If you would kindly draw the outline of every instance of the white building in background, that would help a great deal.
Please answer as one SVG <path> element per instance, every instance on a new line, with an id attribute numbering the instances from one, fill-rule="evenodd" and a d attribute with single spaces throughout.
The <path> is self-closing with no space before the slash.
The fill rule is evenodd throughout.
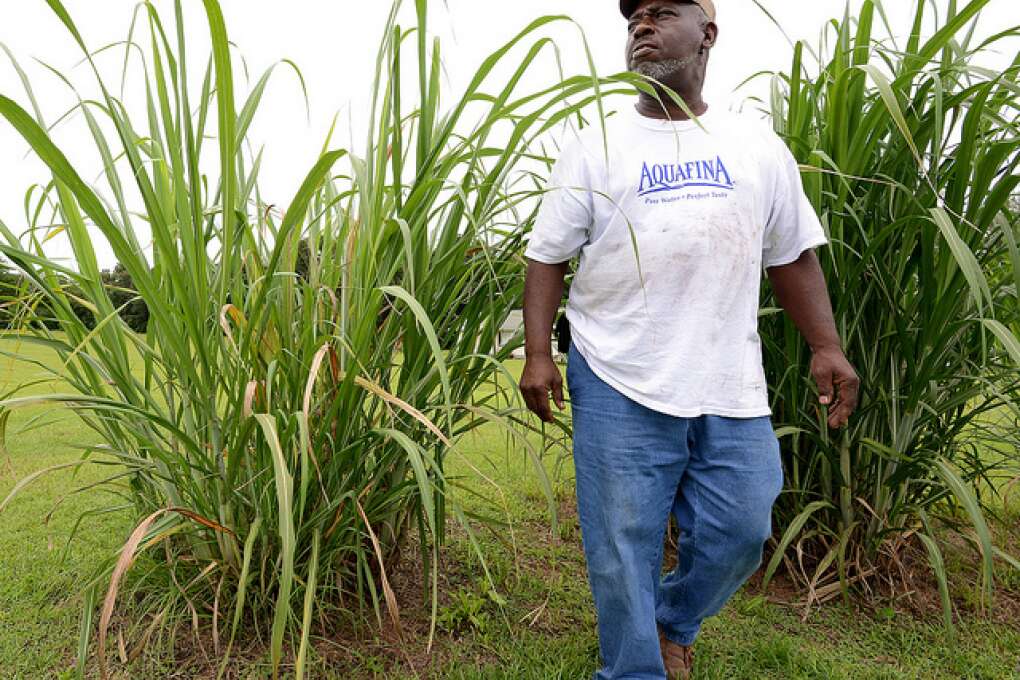
<path id="1" fill-rule="evenodd" d="M 519 309 L 511 311 L 506 319 L 500 327 L 497 340 L 497 349 L 502 347 L 513 338 L 516 333 L 523 330 L 523 311 Z M 525 359 L 525 353 L 523 344 L 512 352 L 512 358 Z M 561 360 L 564 358 L 558 351 L 554 339 L 551 344 L 551 349 L 552 355 L 555 360 Z"/>

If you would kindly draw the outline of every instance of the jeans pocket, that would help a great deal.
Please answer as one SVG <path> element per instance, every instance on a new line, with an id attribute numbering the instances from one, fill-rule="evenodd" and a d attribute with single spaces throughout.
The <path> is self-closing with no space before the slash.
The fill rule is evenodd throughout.
<path id="1" fill-rule="evenodd" d="M 785 475 L 782 458 L 781 454 L 782 450 L 780 441 L 774 430 L 770 425 L 772 431 L 771 446 L 773 463 L 775 467 L 775 475 L 777 479 L 775 490 L 775 496 L 777 499 L 785 484 Z"/>
<path id="2" fill-rule="evenodd" d="M 568 348 L 567 354 L 566 375 L 566 385 L 568 392 L 572 395 L 576 386 L 579 355 L 572 341 Z"/>

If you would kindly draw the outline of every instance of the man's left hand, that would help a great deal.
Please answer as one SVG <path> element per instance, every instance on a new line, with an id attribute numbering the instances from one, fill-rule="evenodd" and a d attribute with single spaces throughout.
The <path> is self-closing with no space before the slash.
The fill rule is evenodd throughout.
<path id="1" fill-rule="evenodd" d="M 813 353 L 810 366 L 810 370 L 818 386 L 820 404 L 828 407 L 828 427 L 835 429 L 843 427 L 857 406 L 860 381 L 856 372 L 840 348 L 821 348 Z"/>

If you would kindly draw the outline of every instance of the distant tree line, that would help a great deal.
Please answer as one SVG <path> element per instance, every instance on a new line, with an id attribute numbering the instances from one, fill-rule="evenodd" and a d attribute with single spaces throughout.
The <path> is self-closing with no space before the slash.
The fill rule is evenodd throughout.
<path id="1" fill-rule="evenodd" d="M 59 323 L 48 310 L 48 303 L 22 274 L 14 270 L 7 264 L 0 262 L 0 328 L 5 330 L 20 327 L 29 321 L 43 324 L 52 329 L 59 329 Z M 133 331 L 144 333 L 147 329 L 149 311 L 145 302 L 139 297 L 131 276 L 119 262 L 112 270 L 102 270 L 101 278 L 114 307 L 119 309 L 119 315 Z M 95 316 L 89 307 L 76 300 L 84 298 L 77 286 L 68 280 L 67 287 L 73 311 L 89 328 L 93 328 L 96 322 Z"/>

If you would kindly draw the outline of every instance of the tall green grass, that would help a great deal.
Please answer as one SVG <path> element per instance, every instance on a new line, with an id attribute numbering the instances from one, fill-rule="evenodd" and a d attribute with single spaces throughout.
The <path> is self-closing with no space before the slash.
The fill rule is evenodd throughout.
<path id="1" fill-rule="evenodd" d="M 79 670 L 83 674 L 93 640 L 100 674 L 108 674 L 111 626 L 126 583 L 138 596 L 121 620 L 134 625 L 128 658 L 149 641 L 172 638 L 177 627 L 201 624 L 225 670 L 238 634 L 268 642 L 275 676 L 291 657 L 299 678 L 307 665 L 311 630 L 363 601 L 400 631 L 399 613 L 386 573 L 417 533 L 435 621 L 438 555 L 449 515 L 472 529 L 443 469 L 460 436 L 483 423 L 495 422 L 520 441 L 544 484 L 555 523 L 554 499 L 537 450 L 524 437 L 529 425 L 515 394 L 491 388 L 515 342 L 494 351 L 499 325 L 522 297 L 522 237 L 533 217 L 541 187 L 534 170 L 551 162 L 536 140 L 613 89 L 590 74 L 554 80 L 538 91 L 522 92 L 521 79 L 555 43 L 541 31 L 566 17 L 540 17 L 481 63 L 466 90 L 449 107 L 441 104 L 441 45 L 427 36 L 428 3 L 415 0 L 415 26 L 398 25 L 399 0 L 392 5 L 375 66 L 370 129 L 362 149 L 331 149 L 331 139 L 282 215 L 266 204 L 257 187 L 261 156 L 246 154 L 245 140 L 273 70 L 269 70 L 240 98 L 227 29 L 217 0 L 203 1 L 213 51 L 197 89 L 188 66 L 197 58 L 184 31 L 183 2 L 175 0 L 170 22 L 148 2 L 140 3 L 126 43 L 90 47 L 60 0 L 47 0 L 95 73 L 98 96 L 80 95 L 76 110 L 103 162 L 102 186 L 91 186 L 52 141 L 28 77 L 22 77 L 32 112 L 0 95 L 0 112 L 52 171 L 52 181 L 27 196 L 32 221 L 22 234 L 2 224 L 2 252 L 32 285 L 22 304 L 20 340 L 49 347 L 61 360 L 53 375 L 72 386 L 67 394 L 4 398 L 5 410 L 45 402 L 73 408 L 97 435 L 83 444 L 83 464 L 109 466 L 109 487 L 130 505 L 139 522 L 120 553 L 104 563 L 94 582 L 82 625 Z M 93 244 L 96 237 L 106 240 L 150 311 L 147 335 L 136 334 L 124 323 L 103 286 Z M 125 101 L 102 76 L 99 53 L 123 49 L 125 70 L 140 57 L 145 77 Z M 78 268 L 69 268 L 46 256 L 44 242 L 65 233 Z M 146 550 L 158 567 L 132 579 L 129 567 Z M 72 302 L 89 306 L 97 323 L 90 329 L 72 311 Z M 19 484 L 0 508 L 31 483 L 33 475 Z M 128 116 L 133 105 L 145 112 L 139 121 Z M 49 325 L 35 313 L 43 300 Z M 497 508 L 502 490 L 490 487 Z M 417 72 L 410 87 L 402 73 Z"/>
<path id="2" fill-rule="evenodd" d="M 862 405 L 846 430 L 829 432 L 806 369 L 810 357 L 791 322 L 767 309 L 761 330 L 777 425 L 781 426 L 787 485 L 776 510 L 783 537 L 768 570 L 769 577 L 783 562 L 806 588 L 808 605 L 884 580 L 897 581 L 904 548 L 912 546 L 929 560 L 941 582 L 947 621 L 952 619 L 936 525 L 948 522 L 973 544 L 980 566 L 980 603 L 987 606 L 993 593 L 993 560 L 1000 559 L 1020 569 L 1020 563 L 994 548 L 987 520 L 995 507 L 991 497 L 1020 457 L 1020 350 L 1018 216 L 1009 201 L 1019 183 L 1020 55 L 1000 74 L 974 65 L 973 56 L 1004 44 L 1020 27 L 1009 27 L 978 45 L 974 38 L 976 21 L 987 0 L 947 3 L 948 13 L 932 17 L 933 4 L 917 0 L 912 27 L 889 26 L 882 3 L 867 0 L 858 14 L 827 25 L 820 54 L 797 42 L 791 71 L 774 76 L 770 108 L 775 126 L 803 165 L 806 191 L 822 217 L 832 244 L 820 253 L 846 352 L 862 378 Z M 936 25 L 935 33 L 924 35 L 929 21 Z"/>
<path id="3" fill-rule="evenodd" d="M 83 619 L 79 669 L 83 673 L 93 640 L 102 675 L 108 670 L 112 621 L 134 622 L 127 656 L 199 619 L 226 669 L 238 633 L 268 642 L 275 672 L 290 663 L 299 677 L 308 663 L 311 629 L 363 601 L 400 629 L 387 572 L 416 533 L 435 613 L 438 556 L 448 515 L 471 527 L 443 470 L 459 436 L 485 422 L 501 424 L 545 475 L 515 395 L 489 388 L 511 347 L 493 351 L 499 325 L 521 296 L 523 241 L 543 184 L 535 170 L 551 162 L 539 140 L 556 126 L 591 109 L 604 118 L 603 97 L 647 86 L 632 75 L 563 77 L 538 91 L 522 92 L 522 80 L 556 44 L 542 32 L 565 17 L 540 17 L 482 63 L 464 93 L 442 105 L 440 44 L 427 38 L 428 3 L 415 0 L 416 25 L 401 28 L 395 2 L 377 56 L 371 127 L 362 149 L 331 149 L 331 140 L 282 214 L 266 204 L 257 187 L 261 156 L 245 153 L 245 138 L 273 73 L 265 72 L 243 98 L 235 94 L 233 51 L 217 1 L 203 0 L 213 51 L 197 89 L 188 74 L 193 60 L 178 0 L 169 23 L 148 2 L 140 5 L 127 43 L 90 48 L 59 0 L 47 0 L 97 75 L 98 96 L 81 96 L 73 114 L 82 120 L 104 165 L 101 187 L 88 184 L 54 144 L 28 78 L 23 78 L 32 112 L 0 95 L 0 112 L 53 172 L 52 182 L 29 193 L 29 229 L 22 234 L 1 224 L 3 253 L 32 285 L 20 302 L 21 339 L 53 349 L 71 391 L 61 395 L 4 398 L 6 410 L 46 401 L 73 408 L 95 432 L 81 464 L 108 465 L 110 486 L 132 509 L 139 523 L 122 550 L 99 569 Z M 789 486 L 777 509 L 783 537 L 769 574 L 783 561 L 809 588 L 809 602 L 824 600 L 868 579 L 913 536 L 942 574 L 935 520 L 969 519 L 969 535 L 983 558 L 984 593 L 991 592 L 993 549 L 979 492 L 999 467 L 989 440 L 1016 445 L 1018 343 L 1016 222 L 1007 200 L 1017 184 L 1017 69 L 996 75 L 969 65 L 972 22 L 983 0 L 951 12 L 931 38 L 920 39 L 926 5 L 918 1 L 916 26 L 903 45 L 871 36 L 882 5 L 867 1 L 859 17 L 832 23 L 829 55 L 810 73 L 799 43 L 792 71 L 774 81 L 773 120 L 806 168 L 805 184 L 833 239 L 822 257 L 848 354 L 863 377 L 864 401 L 849 430 L 831 435 L 816 409 L 802 340 L 783 315 L 766 313 L 762 325 L 777 422 L 782 428 Z M 126 326 L 102 281 L 91 238 L 106 239 L 151 312 L 147 335 Z M 145 116 L 132 121 L 126 100 L 102 79 L 99 53 L 114 49 L 141 56 L 145 75 L 135 96 Z M 73 270 L 45 256 L 44 242 L 66 233 L 78 267 Z M 139 594 L 125 617 L 115 617 L 122 587 Z M 146 550 L 156 567 L 132 578 L 131 562 Z M 76 304 L 93 310 L 94 329 L 81 322 Z"/>

